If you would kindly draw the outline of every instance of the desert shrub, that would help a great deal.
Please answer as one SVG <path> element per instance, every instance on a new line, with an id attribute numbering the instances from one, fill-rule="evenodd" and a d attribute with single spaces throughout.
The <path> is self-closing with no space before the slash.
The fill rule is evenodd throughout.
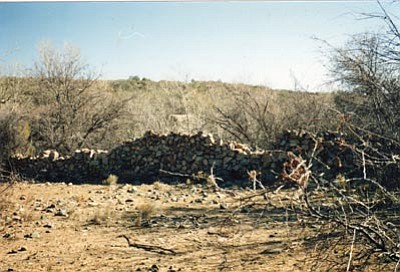
<path id="1" fill-rule="evenodd" d="M 29 119 L 18 112 L 5 110 L 0 110 L 0 148 L 1 152 L 0 157 L 0 163 L 5 163 L 10 156 L 18 154 L 26 156 L 32 155 L 34 150 L 30 143 L 30 126 Z"/>
<path id="2" fill-rule="evenodd" d="M 147 85 L 137 90 L 132 90 L 134 97 L 129 103 L 128 110 L 131 117 L 131 126 L 128 127 L 131 137 L 141 137 L 145 131 L 152 130 L 162 132 L 167 132 L 171 131 L 178 132 L 196 132 L 202 129 L 205 123 L 205 119 L 204 114 L 207 110 L 207 103 L 203 99 L 207 100 L 206 95 L 200 95 L 195 89 L 189 88 L 187 84 L 178 82 L 170 82 L 164 81 L 156 82 L 146 81 Z M 173 116 L 177 116 L 188 117 L 182 122 L 177 122 Z"/>
<path id="3" fill-rule="evenodd" d="M 334 95 L 330 93 L 315 93 L 291 92 L 291 94 L 283 99 L 276 103 L 280 105 L 283 110 L 281 112 L 281 121 L 285 129 L 293 130 L 296 129 L 303 129 L 313 133 L 317 133 L 328 130 L 335 131 L 339 130 L 341 121 L 337 113 L 335 104 L 334 103 Z"/>
<path id="4" fill-rule="evenodd" d="M 232 104 L 228 105 L 227 109 L 216 107 L 219 117 L 216 118 L 216 123 L 224 130 L 233 136 L 236 140 L 256 146 L 258 145 L 263 146 L 274 137 L 274 132 L 280 130 L 279 123 L 276 121 L 277 117 L 271 110 L 270 104 L 271 100 L 267 93 L 256 94 L 247 90 L 243 91 L 232 90 L 233 99 Z"/>
<path id="5" fill-rule="evenodd" d="M 234 89 L 230 91 L 230 98 L 225 105 L 218 105 L 215 107 L 216 113 L 214 119 L 215 123 L 236 140 L 245 143 L 249 144 L 254 147 L 269 148 L 276 138 L 283 130 L 290 129 L 302 129 L 314 132 L 337 129 L 338 123 L 338 119 L 334 110 L 333 96 L 329 94 L 322 94 L 286 91 L 275 91 L 264 88 L 256 88 L 250 89 L 239 85 L 239 89 Z"/>
<path id="6" fill-rule="evenodd" d="M 20 101 L 21 97 L 22 89 L 21 79 L 15 76 L 3 76 L 1 77 L 0 78 L 0 103 L 3 104 L 15 103 L 19 101 Z"/>

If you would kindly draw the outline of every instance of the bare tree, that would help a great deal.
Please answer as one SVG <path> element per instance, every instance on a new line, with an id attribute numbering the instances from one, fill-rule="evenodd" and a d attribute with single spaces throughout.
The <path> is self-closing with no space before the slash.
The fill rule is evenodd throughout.
<path id="1" fill-rule="evenodd" d="M 347 271 L 364 271 L 370 268 L 381 271 L 398 271 L 400 263 L 400 245 L 399 222 L 396 212 L 399 205 L 398 194 L 390 189 L 398 188 L 399 159 L 400 119 L 398 112 L 400 108 L 400 35 L 395 21 L 384 8 L 382 4 L 377 2 L 381 9 L 381 14 L 363 14 L 363 17 L 383 20 L 387 27 L 386 32 L 376 33 L 366 33 L 354 35 L 348 43 L 341 48 L 334 48 L 331 57 L 332 64 L 331 71 L 336 81 L 341 83 L 347 92 L 339 94 L 336 101 L 339 108 L 345 111 L 343 125 L 351 138 L 351 143 L 341 143 L 342 147 L 348 148 L 356 162 L 357 176 L 347 176 L 339 171 L 335 179 L 326 179 L 326 171 L 316 167 L 322 161 L 317 159 L 318 140 L 312 154 L 301 156 L 290 154 L 290 160 L 284 165 L 283 178 L 296 184 L 302 192 L 302 203 L 295 211 L 303 216 L 304 222 L 310 223 L 317 227 L 317 236 L 314 240 L 316 251 L 315 266 L 312 270 L 321 269 Z"/>
<path id="2" fill-rule="evenodd" d="M 378 133 L 387 135 L 396 139 L 400 139 L 400 117 L 398 114 L 400 108 L 400 34 L 395 19 L 390 16 L 380 2 L 378 3 L 381 8 L 381 14 L 363 14 L 364 18 L 380 19 L 386 24 L 387 28 L 385 32 L 377 33 L 367 33 L 355 35 L 343 48 L 333 48 L 333 53 L 331 56 L 331 71 L 336 81 L 341 83 L 343 87 L 354 94 L 349 100 L 347 95 L 339 95 L 338 100 L 338 104 L 342 110 L 350 110 L 359 117 L 360 123 L 366 128 Z"/>
<path id="3" fill-rule="evenodd" d="M 276 120 L 277 116 L 270 109 L 270 98 L 267 93 L 258 94 L 247 90 L 237 90 L 232 87 L 229 91 L 233 101 L 226 107 L 215 106 L 215 109 L 217 113 L 214 122 L 236 140 L 249 144 L 254 147 L 265 147 L 271 140 L 275 138 L 275 132 L 280 131 L 282 127 L 281 128 Z"/>
<path id="4" fill-rule="evenodd" d="M 348 150 L 353 152 L 363 170 L 363 174 L 359 177 L 346 177 L 339 173 L 335 180 L 324 180 L 324 170 L 315 171 L 313 165 L 322 162 L 316 159 L 320 142 L 315 139 L 315 150 L 308 156 L 302 157 L 292 153 L 288 154 L 289 160 L 284 164 L 283 178 L 296 184 L 302 192 L 302 204 L 294 209 L 305 222 L 318 227 L 317 236 L 313 239 L 315 243 L 316 253 L 313 270 L 318 270 L 323 267 L 328 270 L 353 271 L 362 271 L 374 265 L 387 271 L 388 267 L 396 267 L 400 261 L 400 244 L 399 223 L 396 213 L 399 203 L 397 195 L 383 187 L 373 176 L 369 176 L 370 168 L 375 166 L 379 158 L 381 165 L 395 164 L 399 161 L 395 158 L 391 158 L 383 152 L 377 152 L 365 147 L 364 143 L 373 144 L 365 135 L 358 135 L 363 143 L 347 145 Z"/>
<path id="5" fill-rule="evenodd" d="M 334 118 L 335 114 L 329 110 L 332 104 L 330 95 L 324 94 L 281 91 L 269 91 L 266 89 L 237 89 L 231 88 L 229 92 L 231 99 L 227 105 L 215 105 L 216 116 L 212 119 L 217 125 L 225 131 L 233 138 L 243 143 L 249 144 L 253 147 L 266 148 L 271 148 L 277 136 L 285 129 L 303 129 L 315 132 L 325 129 L 330 129 L 336 126 L 337 120 Z"/>
<path id="6" fill-rule="evenodd" d="M 34 138 L 38 145 L 47 148 L 54 148 L 64 152 L 69 152 L 84 145 L 90 144 L 91 137 L 102 135 L 107 134 L 107 129 L 115 120 L 121 116 L 126 100 L 119 100 L 110 96 L 103 90 L 97 90 L 97 76 L 93 71 L 82 59 L 79 50 L 67 44 L 62 50 L 58 50 L 48 43 L 44 43 L 39 46 L 39 57 L 33 68 L 33 74 L 37 81 L 38 88 L 35 92 L 35 99 L 36 109 L 40 112 L 39 117 L 35 123 Z"/>

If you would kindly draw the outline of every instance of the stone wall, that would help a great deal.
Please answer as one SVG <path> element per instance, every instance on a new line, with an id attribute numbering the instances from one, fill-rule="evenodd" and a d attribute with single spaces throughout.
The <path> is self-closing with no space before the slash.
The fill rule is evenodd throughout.
<path id="1" fill-rule="evenodd" d="M 260 179 L 267 184 L 279 179 L 283 164 L 287 158 L 287 151 L 292 151 L 306 158 L 314 149 L 316 141 L 318 143 L 315 152 L 323 163 L 313 167 L 326 167 L 325 171 L 333 177 L 339 172 L 354 170 L 354 159 L 351 151 L 342 144 L 346 139 L 342 134 L 328 133 L 321 135 L 312 135 L 308 133 L 295 131 L 286 131 L 277 139 L 274 150 L 262 151 L 252 151 L 245 145 L 234 142 L 215 141 L 212 135 L 205 135 L 201 133 L 191 135 L 171 133 L 166 135 L 148 132 L 141 138 L 124 143 L 110 151 L 93 150 L 87 149 L 78 150 L 70 156 L 61 156 L 55 151 L 47 151 L 37 158 L 13 158 L 13 166 L 23 177 L 38 180 L 74 182 L 99 182 L 103 180 L 110 174 L 118 175 L 119 181 L 134 183 L 152 181 L 159 179 L 165 181 L 177 178 L 160 172 L 160 169 L 170 172 L 192 175 L 200 173 L 209 174 L 212 167 L 214 175 L 224 179 L 226 184 L 247 182 L 247 171 L 255 170 L 261 173 Z"/>

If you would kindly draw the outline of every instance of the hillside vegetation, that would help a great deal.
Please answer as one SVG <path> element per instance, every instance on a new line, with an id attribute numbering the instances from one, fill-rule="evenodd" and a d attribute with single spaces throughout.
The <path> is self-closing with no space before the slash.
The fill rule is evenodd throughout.
<path id="1" fill-rule="evenodd" d="M 109 149 L 116 146 L 125 140 L 140 137 L 148 130 L 159 132 L 176 132 L 195 133 L 200 131 L 213 134 L 217 137 L 227 140 L 236 140 L 250 145 L 254 148 L 268 148 L 277 135 L 285 129 L 303 129 L 311 131 L 319 131 L 325 129 L 335 130 L 339 124 L 334 111 L 334 93 L 311 93 L 282 90 L 273 90 L 268 87 L 207 81 L 194 81 L 187 83 L 172 81 L 154 81 L 134 77 L 129 79 L 108 81 L 92 79 L 79 80 L 71 79 L 59 82 L 55 79 L 37 77 L 4 77 L 0 78 L 0 121 L 3 143 L 8 143 L 8 152 L 30 156 L 48 149 L 56 149 L 65 154 L 71 153 L 75 149 L 84 147 L 102 149 Z M 60 84 L 56 88 L 50 84 Z"/>

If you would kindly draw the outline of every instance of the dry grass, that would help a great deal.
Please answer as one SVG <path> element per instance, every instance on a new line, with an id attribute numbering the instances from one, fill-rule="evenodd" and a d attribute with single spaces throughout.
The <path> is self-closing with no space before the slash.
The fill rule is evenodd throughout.
<path id="1" fill-rule="evenodd" d="M 153 188 L 158 191 L 165 191 L 168 187 L 169 186 L 165 184 L 160 181 L 155 181 L 153 184 Z"/>
<path id="2" fill-rule="evenodd" d="M 157 208 L 155 204 L 148 202 L 144 203 L 143 203 L 137 206 L 136 209 L 138 212 L 138 214 L 135 220 L 134 221 L 134 225 L 138 227 L 147 226 L 149 223 L 149 221 L 153 215 L 154 215 L 157 210 Z"/>
<path id="3" fill-rule="evenodd" d="M 102 184 L 105 185 L 111 186 L 112 185 L 116 185 L 118 182 L 118 176 L 113 174 L 111 174 L 106 178 L 108 179 L 103 180 Z"/>
<path id="4" fill-rule="evenodd" d="M 108 225 L 112 219 L 114 219 L 115 216 L 111 208 L 112 207 L 105 207 L 97 210 L 96 211 L 93 216 L 89 221 L 89 223 L 96 225 L 104 225 L 102 224 Z"/>
<path id="5" fill-rule="evenodd" d="M 72 200 L 76 202 L 78 206 L 82 205 L 82 204 L 86 203 L 87 199 L 86 198 L 83 194 L 78 194 L 80 195 L 74 195 L 72 198 Z"/>
<path id="6" fill-rule="evenodd" d="M 30 208 L 33 204 L 34 200 L 33 196 L 29 194 L 25 194 L 24 192 L 18 184 L 19 183 L 6 183 L 0 184 L 0 227 L 3 227 L 9 224 L 13 221 L 22 223 L 23 222 L 32 222 L 37 220 L 37 216 L 35 216 L 31 213 Z"/>
<path id="7" fill-rule="evenodd" d="M 0 184 L 0 227 L 2 227 L 6 225 L 11 218 L 12 213 L 15 207 L 15 191 L 12 184 L 4 183 L 5 184 Z"/>

